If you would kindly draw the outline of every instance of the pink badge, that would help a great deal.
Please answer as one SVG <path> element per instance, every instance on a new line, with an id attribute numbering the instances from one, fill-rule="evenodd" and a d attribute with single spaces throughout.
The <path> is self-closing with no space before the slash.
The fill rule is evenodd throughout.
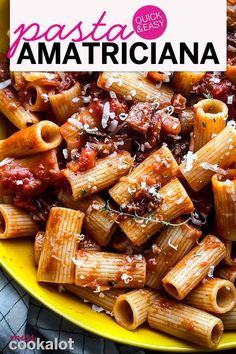
<path id="1" fill-rule="evenodd" d="M 159 38 L 165 31 L 167 26 L 167 19 L 165 13 L 159 8 L 155 6 L 151 5 L 146 5 L 148 6 L 144 6 L 137 10 L 137 11 L 133 17 L 133 27 L 136 34 L 144 39 L 151 40 Z"/>

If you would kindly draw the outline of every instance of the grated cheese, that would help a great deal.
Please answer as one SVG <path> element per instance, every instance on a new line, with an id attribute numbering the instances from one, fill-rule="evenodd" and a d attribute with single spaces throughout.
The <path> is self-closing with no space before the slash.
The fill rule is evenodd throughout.
<path id="1" fill-rule="evenodd" d="M 211 278 L 215 277 L 213 276 L 214 272 L 214 268 L 215 268 L 213 264 L 212 267 L 211 265 L 208 273 L 208 277 Z"/>
<path id="2" fill-rule="evenodd" d="M 232 105 L 233 103 L 234 95 L 231 95 L 227 97 L 227 104 Z"/>
<path id="3" fill-rule="evenodd" d="M 98 313 L 105 311 L 104 308 L 96 306 L 95 304 L 92 304 L 92 310 Z"/>
<path id="4" fill-rule="evenodd" d="M 68 150 L 67 149 L 63 149 L 62 152 L 65 159 L 68 159 Z"/>
<path id="5" fill-rule="evenodd" d="M 203 168 L 203 169 L 208 170 L 215 172 L 220 173 L 223 175 L 227 175 L 227 171 L 223 170 L 224 169 L 219 168 L 217 164 L 211 164 L 204 162 L 199 165 Z"/>
<path id="6" fill-rule="evenodd" d="M 227 122 L 227 126 L 229 126 L 233 128 L 236 128 L 236 122 L 232 120 L 231 120 Z"/>
<path id="7" fill-rule="evenodd" d="M 75 257 L 72 257 L 72 260 L 75 265 L 79 267 L 84 264 L 83 263 L 81 260 L 77 260 Z"/>
<path id="8" fill-rule="evenodd" d="M 110 115 L 110 103 L 108 102 L 107 101 L 104 105 L 103 110 L 102 121 L 101 119 L 102 126 L 104 129 L 107 128 L 108 124 L 108 122 Z"/>
<path id="9" fill-rule="evenodd" d="M 139 255 L 134 255 L 134 257 L 136 260 L 140 260 L 140 262 L 143 258 L 141 254 L 137 254 Z"/>
<path id="10" fill-rule="evenodd" d="M 80 130 L 81 129 L 83 129 L 83 124 L 76 119 L 72 117 L 70 117 L 67 121 L 76 128 Z"/>
<path id="11" fill-rule="evenodd" d="M 41 97 L 45 103 L 49 102 L 49 97 L 46 93 L 42 93 L 44 94 L 41 94 Z"/>
<path id="12" fill-rule="evenodd" d="M 61 293 L 64 291 L 66 291 L 66 290 L 62 285 L 58 285 L 58 292 Z"/>
<path id="13" fill-rule="evenodd" d="M 124 281 L 125 284 L 127 284 L 134 279 L 132 278 L 134 277 L 127 275 L 129 274 L 123 273 L 121 276 L 121 280 Z"/>
<path id="14" fill-rule="evenodd" d="M 11 85 L 11 79 L 1 82 L 0 83 L 0 90 L 4 89 Z"/>
<path id="15" fill-rule="evenodd" d="M 169 238 L 168 243 L 168 245 L 175 250 L 179 249 L 178 248 L 178 246 L 173 245 L 170 240 Z"/>
<path id="16" fill-rule="evenodd" d="M 105 88 L 109 88 L 115 83 L 119 84 L 118 85 L 118 86 L 122 86 L 122 79 L 111 77 L 109 77 L 106 82 L 105 87 Z"/>
<path id="17" fill-rule="evenodd" d="M 186 161 L 185 159 L 186 163 L 185 170 L 183 171 L 187 172 L 191 171 L 193 166 L 194 161 L 198 159 L 197 158 L 195 154 L 193 152 L 189 151 L 188 151 L 187 155 L 185 157 Z"/>
<path id="18" fill-rule="evenodd" d="M 117 97 L 115 92 L 114 91 L 110 91 L 109 93 L 111 98 L 114 99 L 118 98 Z"/>
<path id="19" fill-rule="evenodd" d="M 8 158 L 6 158 L 0 162 L 0 167 L 1 167 L 12 162 L 13 160 L 14 162 L 14 158 L 6 157 Z"/>

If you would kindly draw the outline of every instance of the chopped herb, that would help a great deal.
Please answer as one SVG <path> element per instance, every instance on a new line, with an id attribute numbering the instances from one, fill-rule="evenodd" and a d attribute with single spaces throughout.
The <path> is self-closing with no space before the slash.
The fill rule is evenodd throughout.
<path id="1" fill-rule="evenodd" d="M 153 213 L 149 213 L 148 217 L 141 216 L 135 213 L 135 215 L 133 214 L 122 212 L 111 208 L 109 204 L 109 201 L 107 200 L 104 206 L 101 210 L 102 212 L 107 211 L 108 213 L 112 213 L 117 214 L 120 216 L 127 216 L 131 218 L 131 223 L 132 223 L 136 220 L 141 220 L 146 224 L 150 223 L 148 222 L 158 223 L 168 226 L 180 226 L 188 223 L 189 220 L 191 220 L 191 217 L 187 219 L 183 222 L 175 224 L 165 221 L 158 219 L 153 218 Z"/>
<path id="2" fill-rule="evenodd" d="M 87 193 L 85 189 L 82 189 L 81 192 L 82 196 L 86 196 Z"/>
<path id="3" fill-rule="evenodd" d="M 207 93 L 203 93 L 203 96 L 207 99 L 213 98 L 212 94 L 209 92 L 205 92 Z"/>
<path id="4" fill-rule="evenodd" d="M 117 285 L 119 283 L 116 281 L 108 281 L 108 285 L 111 287 L 113 287 Z"/>
<path id="5" fill-rule="evenodd" d="M 194 253 L 194 257 L 198 257 L 203 255 L 200 253 Z"/>
<path id="6" fill-rule="evenodd" d="M 202 125 L 205 129 L 207 127 L 207 123 L 206 122 L 202 122 Z"/>
<path id="7" fill-rule="evenodd" d="M 108 211 L 109 212 L 110 205 L 109 207 L 109 203 L 108 199 L 105 203 L 104 207 L 102 207 L 101 212 Z"/>

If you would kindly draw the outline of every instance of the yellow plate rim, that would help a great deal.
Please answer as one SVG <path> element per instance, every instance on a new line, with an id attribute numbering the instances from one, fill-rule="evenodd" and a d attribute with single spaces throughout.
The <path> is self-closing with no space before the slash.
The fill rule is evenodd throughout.
<path id="1" fill-rule="evenodd" d="M 159 351 L 168 352 L 180 352 L 184 353 L 199 352 L 205 352 L 210 351 L 206 349 L 200 347 L 192 348 L 188 348 L 178 347 L 174 345 L 167 345 L 143 343 L 137 341 L 132 339 L 130 340 L 126 338 L 120 337 L 119 334 L 115 335 L 109 333 L 105 330 L 99 330 L 82 322 L 67 314 L 62 310 L 51 302 L 50 299 L 47 299 L 40 295 L 35 291 L 23 280 L 17 275 L 15 270 L 8 263 L 6 257 L 6 262 L 3 258 L 2 247 L 0 247 L 0 265 L 6 270 L 15 281 L 19 284 L 34 298 L 51 310 L 77 326 L 92 333 L 110 340 L 124 344 L 132 346 L 141 348 L 147 350 Z M 214 351 L 219 351 L 236 348 L 236 337 L 234 342 L 221 343 Z M 3 241 L 4 244 L 4 240 L 0 240 L 0 246 Z M 10 242 L 14 243 L 14 240 L 10 240 Z M 90 307 L 87 311 L 92 311 Z M 20 239 L 17 240 L 20 242 Z M 78 304 L 79 307 L 79 301 Z"/>

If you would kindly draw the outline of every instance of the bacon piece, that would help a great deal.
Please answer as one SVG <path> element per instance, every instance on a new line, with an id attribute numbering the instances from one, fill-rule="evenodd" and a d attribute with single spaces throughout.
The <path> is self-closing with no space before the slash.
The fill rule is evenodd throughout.
<path id="1" fill-rule="evenodd" d="M 186 103 L 187 101 L 185 97 L 184 97 L 180 94 L 176 94 L 174 95 L 173 95 L 171 104 L 174 108 L 174 113 L 179 113 L 185 109 L 186 107 Z"/>
<path id="2" fill-rule="evenodd" d="M 148 132 L 146 131 L 149 129 L 153 113 L 153 108 L 151 104 L 146 102 L 141 102 L 134 104 L 131 108 L 126 121 L 127 125 L 132 128 L 144 134 Z"/>

